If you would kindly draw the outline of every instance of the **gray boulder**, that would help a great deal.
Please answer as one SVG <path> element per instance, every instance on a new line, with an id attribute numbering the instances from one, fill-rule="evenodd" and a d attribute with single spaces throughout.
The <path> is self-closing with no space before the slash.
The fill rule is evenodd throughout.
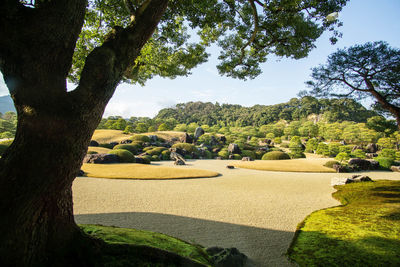
<path id="1" fill-rule="evenodd" d="M 87 154 L 84 159 L 83 162 L 84 163 L 89 163 L 104 164 L 115 163 L 119 163 L 119 158 L 117 155 L 111 154 Z"/>
<path id="2" fill-rule="evenodd" d="M 331 167 L 338 173 L 347 173 L 348 171 L 348 169 L 346 167 L 339 164 L 335 164 Z"/>
<path id="3" fill-rule="evenodd" d="M 228 148 L 228 152 L 231 154 L 241 154 L 241 153 L 240 149 L 238 145 L 234 143 L 230 143 L 232 144 L 229 144 Z"/>
<path id="4" fill-rule="evenodd" d="M 236 168 L 232 165 L 227 165 L 226 168 L 231 169 L 233 169 Z"/>
<path id="5" fill-rule="evenodd" d="M 111 149 L 115 146 L 119 144 L 118 142 L 110 142 L 109 144 Z"/>
<path id="6" fill-rule="evenodd" d="M 358 158 L 354 158 L 354 159 L 349 160 L 348 164 L 351 166 L 353 166 L 360 170 L 370 170 L 372 169 L 372 165 L 370 161 L 363 159 Z"/>
<path id="7" fill-rule="evenodd" d="M 120 142 L 122 144 L 128 144 L 132 143 L 132 140 L 127 139 Z"/>
<path id="8" fill-rule="evenodd" d="M 366 150 L 367 153 L 376 153 L 378 150 L 378 148 L 376 144 L 375 143 L 371 143 L 367 145 Z"/>
<path id="9" fill-rule="evenodd" d="M 391 166 L 391 168 L 390 169 L 394 172 L 400 172 L 400 166 Z"/>
<path id="10" fill-rule="evenodd" d="M 202 127 L 197 127 L 195 130 L 194 134 L 194 138 L 197 140 L 199 137 L 205 133 L 204 129 L 200 128 Z"/>
<path id="11" fill-rule="evenodd" d="M 186 165 L 185 161 L 181 160 L 182 159 L 177 159 L 176 161 L 175 159 L 174 165 Z"/>
<path id="12" fill-rule="evenodd" d="M 360 146 L 355 145 L 354 147 L 353 145 L 352 152 L 353 152 L 358 149 L 361 149 L 362 151 L 362 147 Z"/>
<path id="13" fill-rule="evenodd" d="M 211 247 L 206 249 L 206 251 L 212 258 L 212 260 L 214 264 L 214 266 L 219 267 L 241 267 L 245 266 L 248 258 L 236 248 L 225 248 L 215 247 Z"/>
<path id="14" fill-rule="evenodd" d="M 376 153 L 367 153 L 365 154 L 367 159 L 372 159 L 378 156 L 378 154 Z"/>
<path id="15" fill-rule="evenodd" d="M 156 135 L 150 135 L 148 136 L 150 140 L 150 142 L 154 142 L 152 143 L 157 142 L 158 138 Z"/>
<path id="16" fill-rule="evenodd" d="M 242 157 L 242 161 L 254 161 L 254 159 L 250 157 Z"/>
<path id="17" fill-rule="evenodd" d="M 180 141 L 183 143 L 193 143 L 193 139 L 190 135 L 189 136 L 186 132 L 183 137 L 180 138 Z"/>

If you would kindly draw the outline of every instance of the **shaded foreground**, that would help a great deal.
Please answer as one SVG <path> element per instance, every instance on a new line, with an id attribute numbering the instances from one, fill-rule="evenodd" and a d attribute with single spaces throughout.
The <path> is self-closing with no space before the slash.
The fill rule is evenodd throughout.
<path id="1" fill-rule="evenodd" d="M 95 238 L 102 239 L 105 243 L 102 250 L 101 260 L 101 264 L 105 266 L 153 266 L 159 264 L 159 266 L 206 266 L 211 265 L 211 258 L 202 247 L 191 244 L 166 235 L 152 232 L 133 229 L 129 229 L 110 227 L 95 225 L 80 225 L 81 229 L 87 234 Z"/>
<path id="2" fill-rule="evenodd" d="M 302 266 L 400 266 L 400 181 L 380 180 L 382 181 L 351 184 L 334 187 L 339 190 L 332 195 L 337 199 L 344 205 L 314 212 L 300 225 L 294 241 L 288 253 L 291 259 Z"/>

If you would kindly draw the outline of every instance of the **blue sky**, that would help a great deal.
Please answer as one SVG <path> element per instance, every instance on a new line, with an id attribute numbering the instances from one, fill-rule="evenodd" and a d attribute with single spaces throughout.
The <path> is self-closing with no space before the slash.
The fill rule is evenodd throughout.
<path id="1" fill-rule="evenodd" d="M 384 40 L 394 47 L 400 48 L 400 0 L 351 0 L 340 14 L 339 18 L 345 25 L 339 29 L 343 34 L 343 38 L 339 39 L 336 45 L 331 45 L 328 39 L 330 34 L 325 34 L 318 39 L 316 47 L 307 58 L 299 60 L 271 58 L 262 67 L 263 73 L 254 80 L 242 81 L 219 76 L 215 67 L 218 55 L 216 47 L 207 51 L 212 54 L 208 63 L 203 64 L 192 71 L 192 75 L 188 77 L 181 77 L 173 80 L 160 78 L 156 78 L 150 81 L 143 87 L 136 85 L 120 84 L 106 109 L 104 116 L 119 115 L 128 118 L 132 116 L 144 116 L 153 117 L 160 109 L 184 102 L 192 101 L 215 102 L 251 106 L 256 104 L 269 105 L 285 102 L 296 96 L 299 91 L 306 89 L 304 82 L 309 79 L 311 68 L 325 62 L 328 55 L 340 48 L 347 47 L 357 44 L 362 44 L 366 42 Z M 0 95 L 8 94 L 5 83 L 0 79 Z"/>

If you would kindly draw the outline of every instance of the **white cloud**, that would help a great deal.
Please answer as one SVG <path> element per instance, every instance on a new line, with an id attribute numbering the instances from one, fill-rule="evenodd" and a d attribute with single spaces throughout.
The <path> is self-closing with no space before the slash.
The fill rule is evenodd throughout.
<path id="1" fill-rule="evenodd" d="M 6 95 L 10 94 L 9 93 L 8 89 L 4 81 L 3 76 L 0 72 L 1 79 L 0 77 L 0 96 Z"/>

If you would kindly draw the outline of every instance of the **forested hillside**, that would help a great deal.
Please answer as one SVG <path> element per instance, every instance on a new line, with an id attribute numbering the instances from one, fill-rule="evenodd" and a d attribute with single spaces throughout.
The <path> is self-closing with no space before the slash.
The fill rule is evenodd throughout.
<path id="1" fill-rule="evenodd" d="M 191 102 L 179 104 L 172 108 L 161 109 L 154 119 L 166 120 L 170 119 L 174 119 L 179 123 L 183 123 L 188 124 L 194 122 L 200 124 L 214 125 L 222 122 L 226 125 L 239 127 L 246 126 L 259 126 L 283 120 L 289 121 L 307 119 L 311 114 L 321 115 L 318 119 L 327 122 L 355 121 L 356 122 L 366 122 L 368 118 L 378 115 L 373 111 L 368 110 L 360 104 L 351 99 L 319 99 L 308 96 L 301 98 L 292 98 L 289 102 L 269 106 L 261 105 L 256 105 L 252 107 L 244 107 L 239 105 L 223 104 L 215 103 Z"/>

